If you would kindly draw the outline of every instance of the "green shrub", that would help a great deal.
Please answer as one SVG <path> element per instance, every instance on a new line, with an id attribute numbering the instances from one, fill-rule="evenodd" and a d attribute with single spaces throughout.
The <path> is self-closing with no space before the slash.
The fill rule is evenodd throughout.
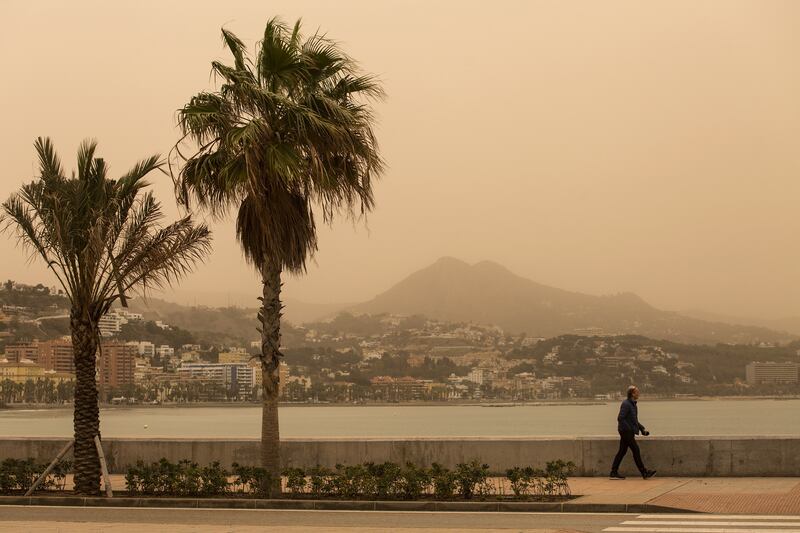
<path id="1" fill-rule="evenodd" d="M 364 496 L 380 499 L 388 499 L 395 498 L 398 494 L 400 490 L 402 473 L 400 466 L 392 462 L 385 462 L 381 464 L 375 464 L 370 462 L 365 464 L 366 469 L 369 476 L 365 489 Z"/>
<path id="2" fill-rule="evenodd" d="M 48 464 L 37 463 L 34 458 L 26 459 L 6 459 L 0 462 L 0 493 L 10 493 L 20 491 L 27 491 L 46 469 Z M 72 461 L 61 461 L 55 465 L 51 471 L 38 486 L 36 490 L 47 490 L 52 489 L 63 490 L 66 483 L 66 476 L 72 469 Z"/>
<path id="3" fill-rule="evenodd" d="M 489 465 L 480 463 L 477 459 L 467 463 L 460 463 L 456 466 L 455 477 L 459 494 L 465 499 L 470 499 L 475 495 L 485 495 L 490 493 L 491 489 L 487 482 L 489 474 Z"/>
<path id="4" fill-rule="evenodd" d="M 542 494 L 549 496 L 557 496 L 555 495 L 569 496 L 571 492 L 568 483 L 568 478 L 574 470 L 575 466 L 574 462 L 566 462 L 562 460 L 555 460 L 547 463 L 544 473 L 544 481 Z"/>
<path id="5" fill-rule="evenodd" d="M 430 476 L 433 486 L 434 496 L 438 499 L 451 499 L 455 493 L 456 487 L 456 474 L 453 472 L 437 463 L 432 463 L 430 471 Z"/>
<path id="6" fill-rule="evenodd" d="M 333 472 L 328 468 L 317 465 L 309 470 L 309 478 L 311 493 L 316 496 L 330 496 L 335 494 L 335 488 L 332 480 L 333 476 Z"/>
<path id="7" fill-rule="evenodd" d="M 307 470 L 300 468 L 288 468 L 281 473 L 286 479 L 286 491 L 293 495 L 309 493 L 316 497 L 365 498 L 390 499 L 418 499 L 431 492 L 436 499 L 452 499 L 456 494 L 465 499 L 503 493 L 489 480 L 489 466 L 476 460 L 460 464 L 452 471 L 434 462 L 429 470 L 407 462 L 404 467 L 392 462 L 351 465 L 337 464 L 334 471 L 319 465 Z M 127 489 L 134 495 L 217 496 L 232 492 L 265 497 L 271 494 L 272 479 L 264 468 L 234 464 L 230 473 L 217 462 L 201 467 L 196 463 L 186 460 L 175 463 L 162 459 L 149 465 L 139 461 L 128 469 L 125 477 Z M 567 496 L 571 493 L 567 481 L 574 468 L 574 463 L 558 460 L 549 462 L 544 470 L 537 470 L 531 467 L 517 467 L 506 470 L 506 475 L 516 498 L 535 496 Z M 29 487 L 43 467 L 37 465 L 32 461 L 5 460 L 0 466 L 0 491 L 22 490 Z M 59 466 L 48 479 L 49 486 L 63 487 L 63 480 L 69 464 Z M 232 482 L 227 481 L 231 473 L 234 477 Z"/>
<path id="8" fill-rule="evenodd" d="M 371 492 L 370 477 L 366 467 L 363 465 L 347 465 L 337 464 L 331 479 L 334 494 L 349 499 L 354 499 L 367 493 Z"/>
<path id="9" fill-rule="evenodd" d="M 419 467 L 408 461 L 400 473 L 398 483 L 398 495 L 404 499 L 411 500 L 418 499 L 427 492 L 431 484 L 432 475 L 428 470 L 423 467 Z"/>
<path id="10" fill-rule="evenodd" d="M 211 465 L 201 468 L 199 473 L 202 486 L 200 493 L 205 496 L 215 496 L 225 494 L 228 490 L 229 484 L 228 480 L 229 472 L 221 466 L 219 462 L 215 461 Z"/>
<path id="11" fill-rule="evenodd" d="M 281 473 L 286 479 L 286 488 L 291 494 L 296 495 L 305 493 L 307 484 L 305 469 L 299 468 L 288 468 Z"/>
<path id="12" fill-rule="evenodd" d="M 514 495 L 519 498 L 529 496 L 536 490 L 539 485 L 540 475 L 540 471 L 536 470 L 531 467 L 515 467 L 506 471 L 506 476 L 510 483 Z"/>
<path id="13" fill-rule="evenodd" d="M 234 462 L 232 465 L 235 478 L 233 484 L 234 488 L 238 492 L 248 493 L 263 497 L 269 495 L 272 482 L 272 478 L 268 472 L 263 468 L 240 465 Z"/>

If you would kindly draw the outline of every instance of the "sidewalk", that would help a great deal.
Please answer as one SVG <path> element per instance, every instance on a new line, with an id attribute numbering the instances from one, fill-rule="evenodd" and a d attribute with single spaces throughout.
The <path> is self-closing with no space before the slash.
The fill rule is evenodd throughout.
<path id="1" fill-rule="evenodd" d="M 630 477 L 624 480 L 613 480 L 597 477 L 593 478 L 570 478 L 570 484 L 573 494 L 582 494 L 573 503 L 626 504 L 649 504 L 700 512 L 724 514 L 777 514 L 800 515 L 800 478 L 655 478 L 644 480 L 638 477 Z"/>
<path id="2" fill-rule="evenodd" d="M 572 493 L 580 496 L 569 503 L 588 508 L 597 506 L 598 511 L 605 505 L 639 505 L 646 504 L 697 512 L 724 514 L 769 514 L 800 515 L 800 478 L 683 478 L 655 477 L 645 481 L 636 475 L 623 480 L 612 480 L 602 477 L 571 477 L 569 483 Z M 111 475 L 111 483 L 114 490 L 125 490 L 124 475 Z M 69 477 L 67 489 L 72 486 Z M 506 493 L 512 492 L 507 488 Z"/>

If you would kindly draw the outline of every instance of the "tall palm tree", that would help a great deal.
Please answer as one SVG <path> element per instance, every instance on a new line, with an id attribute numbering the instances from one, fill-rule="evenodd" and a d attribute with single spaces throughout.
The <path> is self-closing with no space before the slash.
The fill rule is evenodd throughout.
<path id="1" fill-rule="evenodd" d="M 255 61 L 247 57 L 244 43 L 231 32 L 222 29 L 223 42 L 233 57 L 233 65 L 212 61 L 212 72 L 223 82 L 217 91 L 197 93 L 177 114 L 184 136 L 173 149 L 179 162 L 185 163 L 175 178 L 179 201 L 188 205 L 192 199 L 217 216 L 224 216 L 232 209 L 237 209 L 236 234 L 247 260 L 258 270 L 262 281 L 261 307 L 258 314 L 262 344 L 260 356 L 263 380 L 261 464 L 270 472 L 275 489 L 280 474 L 278 399 L 280 353 L 281 273 L 303 274 L 307 260 L 317 249 L 315 210 L 321 211 L 324 222 L 330 223 L 336 213 L 356 218 L 373 208 L 372 182 L 383 169 L 373 129 L 374 122 L 370 101 L 384 94 L 375 77 L 360 73 L 354 61 L 344 53 L 336 43 L 318 33 L 306 38 L 302 36 L 300 20 L 291 28 L 275 18 L 267 21 L 262 40 L 256 46 Z M 181 149 L 185 141 L 193 143 L 192 156 L 184 156 Z"/>
<path id="2" fill-rule="evenodd" d="M 100 468 L 93 437 L 100 435 L 96 359 L 99 342 L 98 322 L 117 299 L 125 306 L 132 290 L 142 291 L 174 282 L 209 252 L 210 234 L 205 225 L 195 225 L 188 216 L 166 226 L 159 224 L 163 216 L 160 205 L 150 191 L 140 194 L 147 185 L 143 177 L 162 166 L 157 155 L 140 162 L 118 180 L 108 179 L 105 160 L 95 157 L 96 142 L 84 141 L 77 154 L 77 172 L 66 178 L 50 139 L 39 138 L 35 143 L 41 174 L 37 180 L 25 185 L 2 204 L 0 215 L 6 229 L 12 228 L 22 243 L 42 259 L 59 281 L 71 303 L 70 324 L 76 374 L 74 401 L 74 447 L 75 491 L 80 494 L 95 494 L 99 492 Z"/>

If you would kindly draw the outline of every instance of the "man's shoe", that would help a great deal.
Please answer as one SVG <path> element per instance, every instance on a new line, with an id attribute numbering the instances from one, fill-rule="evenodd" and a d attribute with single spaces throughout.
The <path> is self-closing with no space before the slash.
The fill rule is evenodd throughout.
<path id="1" fill-rule="evenodd" d="M 655 476 L 656 472 L 655 470 L 645 470 L 642 474 L 643 479 L 648 479 L 654 476 Z"/>
<path id="2" fill-rule="evenodd" d="M 609 479 L 616 480 L 621 480 L 625 479 L 625 476 L 622 475 L 615 471 L 612 471 L 609 476 Z"/>

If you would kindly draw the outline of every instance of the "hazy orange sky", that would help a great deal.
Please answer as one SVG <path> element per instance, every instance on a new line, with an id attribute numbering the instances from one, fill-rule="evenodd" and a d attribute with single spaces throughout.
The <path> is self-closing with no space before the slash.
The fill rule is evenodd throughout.
<path id="1" fill-rule="evenodd" d="M 488 258 L 541 283 L 594 294 L 634 291 L 658 308 L 695 309 L 769 318 L 800 313 L 800 2 L 792 1 L 460 1 L 132 1 L 0 1 L 3 123 L 0 133 L 2 199 L 34 176 L 34 138 L 52 136 L 66 167 L 71 169 L 80 139 L 95 137 L 115 176 L 152 152 L 166 153 L 176 140 L 175 111 L 197 91 L 211 89 L 210 60 L 227 59 L 218 32 L 223 25 L 254 45 L 267 19 L 278 14 L 288 21 L 303 17 L 307 31 L 322 28 L 383 82 L 389 98 L 378 106 L 378 136 L 389 168 L 376 190 L 377 207 L 366 228 L 346 222 L 320 232 L 320 250 L 306 277 L 286 280 L 285 296 L 310 302 L 353 302 L 370 298 L 409 273 L 447 254 L 472 262 Z M 240 256 L 231 224 L 215 224 L 214 256 L 181 284 L 180 299 L 218 304 L 229 295 L 234 302 L 256 304 L 259 282 Z M 53 283 L 39 263 L 30 264 L 8 236 L 0 237 L 0 279 Z M 155 189 L 171 215 L 175 214 L 170 178 L 154 175 Z"/>

